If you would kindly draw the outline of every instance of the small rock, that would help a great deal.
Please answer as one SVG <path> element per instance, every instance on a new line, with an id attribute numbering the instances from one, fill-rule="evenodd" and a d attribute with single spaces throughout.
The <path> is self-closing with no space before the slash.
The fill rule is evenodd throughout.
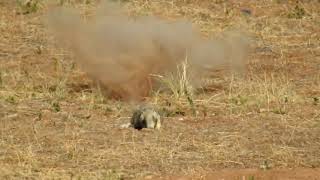
<path id="1" fill-rule="evenodd" d="M 11 114 L 6 116 L 6 118 L 10 119 L 14 119 L 18 118 L 18 114 L 14 113 L 16 114 Z"/>
<path id="2" fill-rule="evenodd" d="M 240 10 L 243 14 L 247 15 L 251 15 L 252 13 L 250 9 L 244 8 Z"/>
<path id="3" fill-rule="evenodd" d="M 132 127 L 131 124 L 132 123 L 128 123 L 120 125 L 120 128 L 128 128 Z"/>

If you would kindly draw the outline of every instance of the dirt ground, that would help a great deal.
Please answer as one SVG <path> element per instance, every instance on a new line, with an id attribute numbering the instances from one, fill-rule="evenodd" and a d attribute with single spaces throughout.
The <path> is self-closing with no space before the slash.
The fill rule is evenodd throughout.
<path id="1" fill-rule="evenodd" d="M 50 34 L 42 20 L 49 8 L 48 1 L 41 1 L 35 10 L 10 0 L 0 0 L 0 179 L 162 179 L 284 179 L 320 179 L 320 22 L 320 2 L 315 0 L 305 1 L 255 1 L 246 0 L 242 1 L 206 0 L 201 1 L 171 0 L 158 1 L 138 0 L 130 0 L 124 3 L 132 15 L 154 15 L 166 19 L 187 18 L 199 27 L 204 36 L 217 34 L 229 28 L 241 27 L 250 33 L 254 40 L 244 76 L 236 77 L 221 73 L 214 74 L 206 86 L 192 96 L 193 106 L 185 96 L 177 97 L 169 92 L 155 93 L 146 99 L 146 102 L 153 104 L 167 114 L 163 118 L 163 126 L 160 131 L 148 130 L 120 129 L 119 125 L 128 122 L 135 105 L 103 97 L 101 91 L 75 63 L 73 55 L 67 50 L 61 48 Z M 96 1 L 68 0 L 64 3 L 82 10 L 84 17 L 89 16 L 97 5 Z"/>
<path id="2" fill-rule="evenodd" d="M 271 170 L 266 171 L 260 170 L 248 169 L 240 170 L 228 169 L 204 175 L 197 177 L 168 177 L 158 178 L 161 179 L 184 180 L 193 179 L 206 179 L 227 180 L 231 180 L 254 179 L 275 180 L 314 180 L 319 179 L 320 174 L 320 170 L 318 169 L 307 169 L 299 168 L 301 169 Z"/>

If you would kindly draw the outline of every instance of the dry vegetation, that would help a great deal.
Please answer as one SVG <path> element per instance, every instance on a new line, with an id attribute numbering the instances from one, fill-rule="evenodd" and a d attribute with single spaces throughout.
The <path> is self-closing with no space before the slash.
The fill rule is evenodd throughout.
<path id="1" fill-rule="evenodd" d="M 253 50 L 248 60 L 245 75 L 241 77 L 220 73 L 214 73 L 207 86 L 192 95 L 176 92 L 176 87 L 168 82 L 174 93 L 162 92 L 154 92 L 146 101 L 159 107 L 164 115 L 163 127 L 161 131 L 138 131 L 131 129 L 119 129 L 117 125 L 127 122 L 135 105 L 102 97 L 102 91 L 91 82 L 77 66 L 71 53 L 56 46 L 53 38 L 47 31 L 41 19 L 53 1 L 33 1 L 28 4 L 18 3 L 12 0 L 0 0 L 0 178 L 16 178 L 65 179 L 69 178 L 120 179 L 160 176 L 183 175 L 197 177 L 225 168 L 283 169 L 290 168 L 320 168 L 320 2 L 315 0 L 297 2 L 282 0 L 254 1 L 200 0 L 165 0 L 161 1 L 137 0 L 122 1 L 133 16 L 154 14 L 168 20 L 185 17 L 201 28 L 204 35 L 215 34 L 230 28 L 240 27 L 247 30 L 254 38 Z M 83 17 L 90 16 L 98 2 L 91 0 L 57 0 L 62 6 L 73 6 L 83 11 Z"/>

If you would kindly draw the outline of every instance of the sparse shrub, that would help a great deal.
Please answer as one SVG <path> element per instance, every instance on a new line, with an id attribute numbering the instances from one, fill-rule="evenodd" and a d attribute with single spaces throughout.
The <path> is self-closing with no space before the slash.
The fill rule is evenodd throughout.
<path id="1" fill-rule="evenodd" d="M 244 105 L 248 100 L 248 98 L 244 96 L 239 95 L 235 97 L 233 97 L 231 98 L 231 102 L 237 105 Z"/>
<path id="2" fill-rule="evenodd" d="M 3 87 L 3 74 L 0 68 L 0 88 Z"/>
<path id="3" fill-rule="evenodd" d="M 52 106 L 55 112 L 59 112 L 61 110 L 59 102 L 54 102 L 53 101 Z"/>
<path id="4" fill-rule="evenodd" d="M 272 168 L 272 164 L 269 164 L 271 163 L 266 160 L 264 161 L 263 162 L 260 166 L 260 169 L 265 170 L 270 170 Z"/>
<path id="5" fill-rule="evenodd" d="M 289 11 L 288 18 L 302 19 L 300 18 L 302 18 L 307 15 L 307 14 L 304 8 L 297 4 L 294 9 L 290 12 Z"/>
<path id="6" fill-rule="evenodd" d="M 6 101 L 12 104 L 17 104 L 17 100 L 16 100 L 15 96 L 8 96 L 6 99 Z"/>
<path id="7" fill-rule="evenodd" d="M 187 114 L 187 110 L 178 103 L 171 102 L 167 102 L 165 106 L 161 107 L 159 110 L 159 114 L 164 117 L 170 117 L 181 116 L 185 116 Z"/>
<path id="8" fill-rule="evenodd" d="M 37 11 L 38 11 L 38 10 L 40 6 L 40 0 L 18 0 L 16 1 L 20 9 L 20 12 L 18 13 L 24 14 L 28 14 L 33 13 Z"/>
<path id="9" fill-rule="evenodd" d="M 318 105 L 319 103 L 319 98 L 317 97 L 313 97 L 313 103 L 314 105 Z"/>
<path id="10" fill-rule="evenodd" d="M 171 91 L 175 98 L 179 99 L 180 98 L 184 96 L 191 96 L 193 91 L 193 89 L 191 85 L 189 80 L 188 69 L 188 64 L 187 57 L 184 62 L 177 66 L 177 73 L 175 74 L 170 74 L 166 76 L 158 76 L 161 82 Z"/>
<path id="11" fill-rule="evenodd" d="M 179 65 L 177 67 L 177 74 L 170 74 L 166 77 L 162 76 L 158 76 L 160 77 L 160 81 L 170 90 L 173 95 L 175 99 L 186 98 L 186 99 L 192 110 L 193 114 L 195 114 L 196 113 L 194 104 L 192 96 L 193 96 L 193 92 L 194 90 L 190 82 L 188 68 L 188 60 L 186 56 L 185 61 L 184 61 Z"/>

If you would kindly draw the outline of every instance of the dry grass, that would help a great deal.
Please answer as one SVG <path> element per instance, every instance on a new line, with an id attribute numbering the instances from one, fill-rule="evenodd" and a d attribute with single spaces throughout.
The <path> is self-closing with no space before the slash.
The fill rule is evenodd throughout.
<path id="1" fill-rule="evenodd" d="M 198 176 L 214 170 L 228 168 L 292 168 L 297 167 L 320 168 L 320 62 L 320 6 L 318 1 L 296 3 L 292 1 L 285 2 L 277 1 L 187 1 L 179 0 L 153 1 L 131 0 L 125 4 L 132 15 L 141 15 L 152 14 L 168 19 L 186 17 L 200 27 L 204 35 L 214 34 L 230 28 L 241 27 L 253 34 L 256 42 L 248 62 L 246 74 L 240 77 L 217 73 L 208 81 L 208 85 L 200 91 L 177 95 L 177 90 L 187 83 L 171 88 L 174 93 L 156 92 L 146 100 L 158 106 L 167 117 L 164 118 L 164 127 L 160 132 L 148 131 L 139 131 L 117 128 L 119 124 L 127 122 L 133 108 L 131 104 L 103 98 L 101 91 L 75 66 L 73 58 L 70 53 L 56 47 L 52 38 L 41 21 L 41 17 L 47 10 L 47 1 L 41 2 L 38 9 L 27 13 L 17 13 L 22 10 L 15 2 L 0 0 L 0 177 L 12 179 L 31 178 L 48 179 L 57 178 L 66 179 L 71 177 L 80 178 L 106 179 L 139 178 L 150 175 L 164 176 L 176 174 Z M 95 1 L 76 1 L 66 0 L 64 5 L 71 5 L 83 10 L 88 16 L 96 5 Z"/>

